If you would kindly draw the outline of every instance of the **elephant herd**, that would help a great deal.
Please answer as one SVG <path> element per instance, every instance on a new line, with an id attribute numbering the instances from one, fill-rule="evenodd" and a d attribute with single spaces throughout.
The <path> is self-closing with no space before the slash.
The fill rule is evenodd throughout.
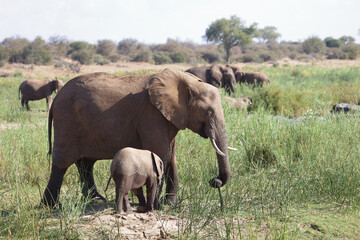
<path id="1" fill-rule="evenodd" d="M 214 65 L 209 67 L 190 68 L 186 72 L 170 69 L 166 69 L 159 73 L 134 76 L 121 76 L 105 73 L 93 73 L 79 76 L 69 80 L 64 86 L 60 80 L 38 82 L 32 81 L 25 81 L 20 85 L 19 90 L 22 94 L 21 103 L 29 109 L 28 101 L 46 98 L 49 107 L 48 130 L 49 153 L 52 157 L 51 173 L 41 203 L 52 208 L 58 203 L 60 190 L 66 170 L 74 163 L 77 167 L 82 184 L 82 191 L 83 195 L 106 200 L 99 193 L 96 187 L 93 174 L 94 165 L 97 160 L 108 159 L 113 159 L 120 149 L 131 148 L 147 150 L 162 160 L 164 177 L 158 183 L 158 193 L 153 200 L 155 208 L 159 208 L 159 195 L 165 181 L 166 185 L 165 203 L 171 204 L 175 202 L 179 181 L 175 152 L 175 138 L 178 132 L 187 128 L 204 138 L 209 138 L 216 154 L 219 170 L 218 176 L 213 178 L 209 181 L 210 186 L 216 188 L 224 186 L 230 180 L 230 170 L 228 150 L 227 135 L 220 94 L 217 88 L 223 87 L 227 93 L 233 92 L 236 82 L 262 85 L 269 82 L 269 78 L 263 73 L 245 73 L 236 68 L 232 68 L 228 66 Z M 58 92 L 51 105 L 51 94 L 54 90 Z M 251 100 L 242 100 L 251 105 Z M 147 205 L 146 210 L 151 211 L 151 207 Z M 128 204 L 125 198 L 124 207 Z M 54 136 L 52 144 L 52 128 Z M 131 171 L 129 166 L 126 171 Z"/>

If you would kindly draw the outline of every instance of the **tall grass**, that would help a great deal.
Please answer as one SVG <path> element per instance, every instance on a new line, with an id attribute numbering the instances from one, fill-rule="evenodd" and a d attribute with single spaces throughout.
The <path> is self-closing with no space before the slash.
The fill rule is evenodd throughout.
<path id="1" fill-rule="evenodd" d="M 271 84 L 261 89 L 252 89 L 246 86 L 237 87 L 235 96 L 253 96 L 254 100 L 264 101 L 248 111 L 233 110 L 224 100 L 223 105 L 229 145 L 240 149 L 235 152 L 229 152 L 231 171 L 231 181 L 220 189 L 224 204 L 224 210 L 220 211 L 220 196 L 218 190 L 210 187 L 208 181 L 218 174 L 216 155 L 209 141 L 198 136 L 188 130 L 180 131 L 177 137 L 176 153 L 180 178 L 180 185 L 175 206 L 165 206 L 162 212 L 179 217 L 179 238 L 243 239 L 272 238 L 280 239 L 295 238 L 353 238 L 359 235 L 360 219 L 358 215 L 360 204 L 360 149 L 360 137 L 359 115 L 329 115 L 328 110 L 331 105 L 343 99 L 359 99 L 359 83 L 360 74 L 355 68 L 327 69 L 314 67 L 278 68 L 269 67 L 262 69 L 271 79 Z M 98 238 L 113 238 L 110 232 L 84 233 L 76 228 L 77 219 L 91 208 L 90 200 L 82 198 L 80 183 L 76 167 L 70 167 L 65 176 L 61 194 L 62 209 L 51 210 L 38 206 L 50 173 L 47 157 L 47 118 L 45 101 L 30 102 L 32 111 L 28 112 L 21 108 L 16 91 L 21 78 L 0 79 L 0 121 L 4 124 L 19 123 L 14 127 L 0 131 L 0 238 Z M 99 161 L 95 166 L 95 180 L 99 190 L 103 193 L 109 174 L 110 161 Z M 321 118 L 316 114 L 298 120 L 274 115 L 287 113 L 291 116 L 298 116 L 311 110 L 321 110 Z M 113 182 L 108 191 L 109 200 L 114 199 Z M 310 225 L 315 223 L 322 227 L 323 231 L 313 231 Z"/>

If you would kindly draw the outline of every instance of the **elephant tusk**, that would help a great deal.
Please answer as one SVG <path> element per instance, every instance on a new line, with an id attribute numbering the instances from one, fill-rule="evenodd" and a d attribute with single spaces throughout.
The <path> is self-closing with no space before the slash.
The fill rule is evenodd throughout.
<path id="1" fill-rule="evenodd" d="M 219 155 L 224 156 L 226 156 L 218 147 L 216 144 L 215 139 L 213 138 L 211 138 L 211 142 L 213 147 Z"/>
<path id="2" fill-rule="evenodd" d="M 228 146 L 228 150 L 237 151 L 238 149 L 237 148 L 229 147 Z"/>

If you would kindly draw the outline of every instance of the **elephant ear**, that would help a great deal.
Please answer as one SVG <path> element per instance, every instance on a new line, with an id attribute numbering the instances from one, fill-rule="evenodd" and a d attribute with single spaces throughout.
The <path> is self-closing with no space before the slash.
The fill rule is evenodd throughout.
<path id="1" fill-rule="evenodd" d="M 213 78 L 220 84 L 221 84 L 221 80 L 223 75 L 221 70 L 221 66 L 219 65 L 214 65 L 210 67 L 210 73 Z"/>
<path id="2" fill-rule="evenodd" d="M 150 100 L 153 105 L 162 113 L 164 117 L 179 129 L 183 130 L 187 127 L 188 121 L 188 107 L 189 97 L 191 97 L 190 90 L 188 85 L 188 81 L 191 77 L 191 76 L 182 72 L 174 70 L 169 69 L 165 69 L 164 71 L 156 75 L 150 80 L 149 93 Z"/>

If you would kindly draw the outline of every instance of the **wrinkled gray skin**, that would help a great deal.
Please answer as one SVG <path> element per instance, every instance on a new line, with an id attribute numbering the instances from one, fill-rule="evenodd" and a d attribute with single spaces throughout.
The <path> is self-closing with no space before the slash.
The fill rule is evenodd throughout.
<path id="1" fill-rule="evenodd" d="M 189 129 L 205 138 L 209 138 L 216 153 L 219 169 L 219 175 L 210 180 L 210 185 L 216 189 L 224 185 L 230 180 L 230 168 L 228 154 L 227 135 L 219 90 L 194 76 L 177 70 L 166 69 L 160 73 L 135 76 L 121 76 L 105 73 L 95 73 L 79 76 L 67 82 L 55 98 L 49 112 L 48 127 L 49 155 L 52 153 L 52 160 L 51 175 L 41 203 L 50 206 L 56 205 L 64 176 L 68 168 L 75 163 L 78 169 L 83 188 L 83 195 L 105 199 L 98 193 L 93 176 L 93 166 L 97 160 L 106 159 L 112 159 L 119 149 L 126 147 L 149 150 L 157 155 L 163 160 L 165 172 L 166 190 L 165 199 L 167 203 L 175 203 L 179 179 L 175 155 L 175 138 L 179 130 Z M 52 152 L 51 145 L 52 120 L 54 128 L 54 146 Z M 155 207 L 159 208 L 158 195 L 155 201 Z M 162 180 L 159 190 L 160 194 L 163 182 Z"/>
<path id="2" fill-rule="evenodd" d="M 225 101 L 229 102 L 232 107 L 232 108 L 239 109 L 246 109 L 247 106 L 252 104 L 253 102 L 252 98 L 250 97 L 246 97 L 234 98 L 226 96 L 224 98 Z"/>
<path id="3" fill-rule="evenodd" d="M 57 79 L 53 80 L 27 80 L 21 83 L 19 87 L 19 99 L 20 97 L 20 92 L 21 94 L 21 104 L 24 108 L 24 104 L 26 106 L 27 110 L 30 110 L 28 103 L 30 101 L 39 100 L 45 98 L 47 103 L 48 109 L 49 110 L 52 103 L 52 96 L 51 96 L 53 92 L 58 93 L 64 85 L 62 81 Z"/>
<path id="4" fill-rule="evenodd" d="M 264 85 L 262 84 L 268 84 L 270 83 L 270 79 L 269 78 L 265 73 L 261 72 L 238 72 L 235 74 L 236 80 L 236 82 L 241 83 L 239 84 L 245 83 L 255 86 L 257 85 L 261 87 Z"/>
<path id="5" fill-rule="evenodd" d="M 153 211 L 153 206 L 156 194 L 157 187 L 161 180 L 163 173 L 163 162 L 157 155 L 147 150 L 142 150 L 128 147 L 122 149 L 115 155 L 111 165 L 111 174 L 106 189 L 107 189 L 112 177 L 116 186 L 116 194 L 115 207 L 116 213 L 121 213 L 124 211 L 130 211 L 131 209 L 128 196 L 128 192 L 132 190 L 139 200 L 138 212 L 146 212 Z M 147 193 L 147 198 L 145 202 L 142 186 L 146 185 Z"/>
<path id="6" fill-rule="evenodd" d="M 220 86 L 224 88 L 226 92 L 230 95 L 231 92 L 234 92 L 234 87 L 236 84 L 236 80 L 232 68 L 225 66 L 217 64 L 215 64 L 208 67 L 204 66 L 200 67 L 194 67 L 187 70 L 185 71 L 192 74 L 198 77 L 204 81 L 218 88 L 220 87 Z"/>

